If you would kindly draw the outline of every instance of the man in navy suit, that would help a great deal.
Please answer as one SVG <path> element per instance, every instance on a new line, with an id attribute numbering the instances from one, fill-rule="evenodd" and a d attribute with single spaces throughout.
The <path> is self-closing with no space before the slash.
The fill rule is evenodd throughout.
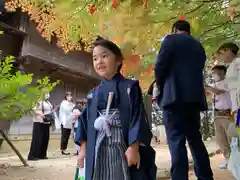
<path id="1" fill-rule="evenodd" d="M 166 128 L 166 132 L 168 140 L 172 163 L 171 170 L 172 180 L 188 180 L 188 175 L 189 165 L 186 146 L 186 140 L 187 140 L 193 157 L 195 173 L 199 180 L 213 180 L 213 174 L 210 165 L 209 157 L 200 132 L 200 111 L 207 110 L 207 106 L 204 87 L 204 79 L 203 72 L 206 59 L 205 51 L 200 42 L 193 38 L 190 34 L 190 24 L 184 20 L 178 20 L 173 26 L 171 35 L 166 36 L 161 46 L 155 66 L 155 77 L 157 85 L 160 90 L 160 94 L 158 98 L 158 102 L 163 111 L 163 120 Z"/>

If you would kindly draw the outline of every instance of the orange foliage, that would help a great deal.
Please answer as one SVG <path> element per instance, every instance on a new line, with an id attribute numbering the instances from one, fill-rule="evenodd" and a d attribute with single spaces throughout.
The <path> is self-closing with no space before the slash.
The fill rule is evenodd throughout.
<path id="1" fill-rule="evenodd" d="M 151 65 L 143 72 L 143 76 L 153 76 L 154 69 L 154 65 L 153 64 Z"/>
<path id="2" fill-rule="evenodd" d="M 69 35 L 67 26 L 66 22 L 59 22 L 59 24 L 58 28 L 56 28 L 52 29 L 51 25 L 55 22 L 56 18 L 56 15 L 53 10 L 54 8 L 52 4 L 47 4 L 41 8 L 34 5 L 34 1 L 28 0 L 12 0 L 10 1 L 6 1 L 5 4 L 5 9 L 9 11 L 10 12 L 15 12 L 20 7 L 23 12 L 27 12 L 29 15 L 31 20 L 35 22 L 37 27 L 36 28 L 37 30 L 46 40 L 51 41 L 51 36 L 53 36 L 53 32 L 55 33 L 54 34 L 57 38 L 57 45 L 63 49 L 66 52 L 73 50 L 82 50 L 82 45 L 79 43 L 73 42 L 69 39 Z M 85 40 L 83 36 L 82 38 Z M 89 48 L 88 46 L 85 48 Z"/>
<path id="3" fill-rule="evenodd" d="M 132 73 L 136 72 L 140 69 L 141 65 L 141 60 L 139 55 L 131 55 L 127 57 L 126 57 L 124 61 L 124 65 L 125 71 L 128 75 L 128 72 Z"/>
<path id="4" fill-rule="evenodd" d="M 119 37 L 113 37 L 112 41 L 113 40 L 116 44 L 122 44 L 123 43 L 121 38 Z"/>

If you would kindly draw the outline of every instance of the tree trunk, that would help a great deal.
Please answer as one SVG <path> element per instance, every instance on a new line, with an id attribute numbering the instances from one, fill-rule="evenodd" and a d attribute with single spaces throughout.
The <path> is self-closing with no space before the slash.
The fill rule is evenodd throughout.
<path id="1" fill-rule="evenodd" d="M 19 158 L 25 167 L 29 166 L 28 165 L 26 161 L 21 154 L 10 140 L 2 130 L 0 130 L 0 133 L 3 138 L 9 145 Z"/>
<path id="2" fill-rule="evenodd" d="M 2 129 L 2 131 L 6 133 L 4 134 L 8 134 L 10 127 L 11 121 L 6 121 L 0 120 L 0 132 Z M 2 147 L 4 140 L 1 136 L 0 139 L 0 149 Z"/>

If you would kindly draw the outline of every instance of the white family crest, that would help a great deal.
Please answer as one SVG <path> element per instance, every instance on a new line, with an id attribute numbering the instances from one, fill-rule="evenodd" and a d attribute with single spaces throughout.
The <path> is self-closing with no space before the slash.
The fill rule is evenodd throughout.
<path id="1" fill-rule="evenodd" d="M 130 95 L 130 91 L 131 91 L 129 87 L 128 86 L 127 91 L 128 95 Z"/>
<path id="2" fill-rule="evenodd" d="M 87 96 L 88 99 L 92 99 L 93 97 L 93 93 L 89 93 Z"/>

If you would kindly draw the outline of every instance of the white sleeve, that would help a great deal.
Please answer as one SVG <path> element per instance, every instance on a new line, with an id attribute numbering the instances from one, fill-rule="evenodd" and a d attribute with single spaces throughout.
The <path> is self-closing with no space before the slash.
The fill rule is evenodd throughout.
<path id="1" fill-rule="evenodd" d="M 240 58 L 237 58 L 234 63 L 233 66 L 232 68 L 231 66 L 231 77 L 226 77 L 225 82 L 227 84 L 227 88 L 231 90 L 232 89 L 239 89 L 240 87 Z"/>
<path id="2" fill-rule="evenodd" d="M 216 88 L 221 90 L 228 91 L 229 91 L 228 84 L 228 82 L 224 80 L 220 82 L 216 85 Z"/>

